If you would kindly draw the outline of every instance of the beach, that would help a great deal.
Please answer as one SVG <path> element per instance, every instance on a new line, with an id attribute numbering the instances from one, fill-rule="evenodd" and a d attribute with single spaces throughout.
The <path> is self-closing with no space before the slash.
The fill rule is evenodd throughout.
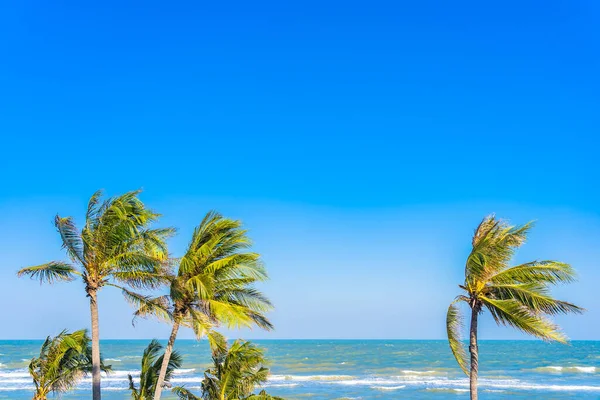
<path id="1" fill-rule="evenodd" d="M 468 380 L 457 366 L 448 349 L 447 341 L 373 340 L 255 340 L 265 350 L 270 363 L 271 375 L 265 387 L 270 393 L 289 399 L 393 399 L 397 398 L 440 399 L 468 398 Z M 538 341 L 480 341 L 480 391 L 482 399 L 529 398 L 558 399 L 597 399 L 600 395 L 600 341 L 574 341 L 569 345 L 550 344 Z M 26 369 L 28 361 L 39 349 L 41 341 L 0 341 L 0 399 L 31 399 L 32 383 Z M 102 381 L 104 399 L 129 399 L 127 375 L 131 373 L 134 377 L 139 373 L 141 356 L 148 340 L 102 340 L 103 355 L 107 364 L 112 364 L 114 372 Z M 182 385 L 197 392 L 203 372 L 209 362 L 209 349 L 207 343 L 190 340 L 177 340 L 176 348 L 184 355 L 184 363 L 172 381 L 173 385 Z M 81 382 L 77 389 L 64 395 L 64 399 L 87 399 L 91 397 L 89 378 Z"/>

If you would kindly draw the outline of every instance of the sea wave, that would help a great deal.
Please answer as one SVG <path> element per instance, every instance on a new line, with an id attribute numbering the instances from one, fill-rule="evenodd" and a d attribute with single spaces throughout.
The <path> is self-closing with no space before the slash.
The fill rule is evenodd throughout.
<path id="1" fill-rule="evenodd" d="M 187 374 L 195 372 L 196 369 L 195 368 L 192 368 L 188 369 L 176 369 L 174 372 L 174 374 L 180 375 L 181 374 Z"/>
<path id="2" fill-rule="evenodd" d="M 355 376 L 345 375 L 271 375 L 269 378 L 270 381 L 292 380 L 297 381 L 346 381 L 355 379 Z"/>
<path id="3" fill-rule="evenodd" d="M 272 387 L 295 387 L 300 385 L 297 383 L 270 383 L 272 384 L 268 384 L 265 386 Z"/>
<path id="4" fill-rule="evenodd" d="M 433 370 L 422 371 L 408 370 L 403 370 L 402 373 L 406 375 L 433 375 L 440 374 L 440 372 Z"/>
<path id="5" fill-rule="evenodd" d="M 426 388 L 425 390 L 433 392 L 437 392 L 446 393 L 444 392 L 453 393 L 460 393 L 469 392 L 469 389 L 459 388 Z"/>
<path id="6" fill-rule="evenodd" d="M 584 373 L 589 374 L 598 372 L 597 368 L 593 366 L 547 366 L 543 367 L 539 367 L 534 369 L 539 372 L 562 373 Z"/>
<path id="7" fill-rule="evenodd" d="M 9 378 L 26 377 L 30 377 L 28 371 L 21 369 L 17 370 L 13 370 L 6 372 L 0 372 L 0 378 Z M 2 380 L 4 379 L 0 380 L 0 381 L 4 381 Z"/>
<path id="8" fill-rule="evenodd" d="M 456 392 L 468 391 L 469 381 L 465 378 L 454 378 L 440 375 L 434 370 L 425 370 L 419 371 L 405 370 L 403 375 L 380 376 L 368 375 L 294 375 L 275 374 L 269 377 L 266 387 L 277 387 L 300 391 L 304 389 L 329 386 L 333 391 L 340 390 L 343 386 L 362 388 L 367 390 L 392 391 L 405 389 Z M 595 385 L 595 382 L 568 383 L 561 381 L 554 382 L 547 380 L 541 381 L 507 378 L 494 379 L 482 377 L 478 383 L 482 391 L 506 391 L 575 392 L 587 392 L 600 393 L 600 385 Z M 0 372 L 0 391 L 31 390 L 32 382 L 28 373 L 24 368 Z M 131 375 L 137 380 L 139 376 L 139 370 L 117 370 L 102 379 L 103 389 L 115 391 L 127 390 L 127 376 Z M 180 369 L 170 381 L 177 385 L 184 384 L 188 387 L 197 387 L 204 377 L 194 369 Z M 91 382 L 91 377 L 87 376 L 77 387 L 81 390 L 90 390 Z M 567 367 L 583 369 L 591 367 Z"/>
<path id="9" fill-rule="evenodd" d="M 370 376 L 362 377 L 343 375 L 274 375 L 269 378 L 269 382 L 281 382 L 285 381 L 297 383 L 304 385 L 315 385 L 366 386 L 383 390 L 392 390 L 401 386 L 410 387 L 417 389 L 450 391 L 459 392 L 468 390 L 469 382 L 467 378 L 452 379 L 445 377 L 439 377 L 423 375 L 407 376 L 374 377 Z M 600 392 L 600 386 L 590 385 L 576 385 L 564 384 L 538 383 L 516 379 L 489 379 L 483 378 L 479 380 L 479 385 L 482 390 L 498 390 L 551 391 L 569 391 Z"/>
<path id="10" fill-rule="evenodd" d="M 400 385 L 398 386 L 371 386 L 371 389 L 385 391 L 392 391 L 406 388 L 406 385 Z"/>

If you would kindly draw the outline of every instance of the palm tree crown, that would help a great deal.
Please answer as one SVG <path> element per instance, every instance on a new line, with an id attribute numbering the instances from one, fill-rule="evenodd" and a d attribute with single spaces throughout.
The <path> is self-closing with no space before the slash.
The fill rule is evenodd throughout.
<path id="1" fill-rule="evenodd" d="M 266 363 L 263 350 L 248 341 L 236 340 L 229 349 L 221 348 L 215 350 L 212 357 L 213 365 L 205 371 L 205 376 L 201 384 L 201 397 L 197 397 L 187 390 L 181 387 L 176 387 L 172 389 L 181 399 L 190 400 L 207 400 L 270 399 L 279 399 L 262 391 L 258 394 L 252 394 L 256 387 L 266 383 L 269 373 L 269 369 L 265 367 Z"/>
<path id="2" fill-rule="evenodd" d="M 163 360 L 164 354 L 159 354 L 163 348 L 157 340 L 152 340 L 143 353 L 139 382 L 139 387 L 136 387 L 133 376 L 128 374 L 129 386 L 133 400 L 149 400 L 153 397 L 160 370 Z M 175 350 L 171 355 L 166 374 L 165 380 L 167 384 L 177 368 L 180 368 L 182 363 L 182 356 Z"/>
<path id="3" fill-rule="evenodd" d="M 267 280 L 267 274 L 260 260 L 260 254 L 247 251 L 252 244 L 247 235 L 247 231 L 241 228 L 241 222 L 225 218 L 216 212 L 209 212 L 195 230 L 185 255 L 177 261 L 179 265 L 175 275 L 169 275 L 170 285 L 169 295 L 156 298 L 153 302 L 141 302 L 136 316 L 154 315 L 165 319 L 179 321 L 182 325 L 192 328 L 199 339 L 214 326 L 223 324 L 230 328 L 249 327 L 256 325 L 264 329 L 272 329 L 272 325 L 263 314 L 272 308 L 270 301 L 252 285 L 256 282 Z"/>
<path id="4" fill-rule="evenodd" d="M 516 249 L 525 242 L 531 223 L 520 226 L 512 226 L 492 215 L 485 218 L 476 229 L 472 241 L 472 250 L 466 261 L 464 284 L 458 286 L 464 291 L 450 306 L 447 313 L 447 331 L 450 347 L 461 369 L 466 373 L 476 380 L 478 359 L 477 354 L 477 315 L 487 309 L 498 324 L 513 327 L 523 332 L 548 341 L 566 342 L 567 338 L 548 317 L 556 314 L 579 313 L 583 311 L 580 307 L 570 303 L 554 299 L 550 294 L 550 286 L 554 284 L 574 281 L 575 273 L 570 265 L 555 261 L 535 261 L 511 267 L 509 264 Z M 471 325 L 470 364 L 467 360 L 466 350 L 460 340 L 461 315 L 458 306 L 460 302 L 467 303 L 472 311 Z"/>
<path id="5" fill-rule="evenodd" d="M 161 273 L 167 251 L 164 239 L 174 233 L 174 228 L 158 229 L 149 229 L 150 224 L 156 221 L 160 215 L 153 212 L 145 207 L 138 197 L 140 191 L 133 191 L 101 202 L 102 191 L 98 191 L 90 199 L 83 228 L 79 232 L 72 217 L 55 217 L 55 225 L 71 262 L 53 261 L 42 265 L 24 268 L 17 272 L 19 276 L 26 275 L 46 283 L 53 283 L 59 281 L 71 281 L 77 276 L 81 277 L 86 286 L 86 291 L 96 291 L 106 285 L 114 286 L 118 283 L 140 288 L 155 287 L 164 282 Z"/>
<path id="6" fill-rule="evenodd" d="M 29 372 L 33 379 L 35 390 L 33 400 L 45 400 L 50 393 L 61 394 L 75 387 L 80 379 L 92 372 L 92 358 L 90 340 L 85 329 L 70 333 L 63 331 L 55 337 L 47 337 L 41 347 L 39 357 L 33 358 L 29 365 Z M 101 360 L 101 369 L 106 372 L 110 371 L 110 366 L 105 366 Z"/>
<path id="7" fill-rule="evenodd" d="M 224 339 L 213 328 L 222 325 L 232 328 L 257 326 L 271 330 L 272 326 L 264 314 L 272 308 L 268 299 L 252 285 L 256 282 L 265 280 L 267 276 L 258 254 L 250 251 L 251 242 L 239 221 L 228 219 L 215 212 L 209 212 L 198 227 L 194 230 L 191 241 L 184 256 L 174 261 L 178 263 L 177 271 L 169 276 L 170 284 L 170 294 L 151 299 L 145 298 L 138 298 L 139 308 L 135 317 L 151 315 L 173 323 L 172 333 L 167 346 L 165 359 L 162 370 L 166 369 L 166 363 L 180 326 L 192 328 L 198 338 L 206 335 L 213 347 L 224 346 Z M 160 377 L 155 399 L 159 399 L 162 388 L 162 381 Z"/>

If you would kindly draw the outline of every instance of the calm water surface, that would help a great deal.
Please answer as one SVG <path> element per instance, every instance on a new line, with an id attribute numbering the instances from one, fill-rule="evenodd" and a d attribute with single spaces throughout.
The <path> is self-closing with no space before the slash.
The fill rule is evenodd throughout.
<path id="1" fill-rule="evenodd" d="M 272 375 L 265 387 L 270 393 L 290 399 L 455 399 L 468 398 L 468 382 L 453 360 L 446 341 L 402 341 L 380 340 L 365 341 L 299 340 L 254 341 L 265 349 L 271 364 Z M 482 399 L 530 398 L 549 399 L 600 399 L 600 341 L 576 341 L 567 346 L 533 341 L 481 341 L 480 346 L 480 395 Z M 26 369 L 30 358 L 38 352 L 42 341 L 0 341 L 0 399 L 31 399 L 32 383 Z M 143 350 L 149 341 L 119 341 L 103 341 L 102 351 L 107 363 L 111 363 L 115 372 L 103 380 L 103 399 L 128 399 L 127 374 L 137 375 Z M 184 356 L 184 364 L 173 380 L 174 384 L 197 390 L 204 370 L 210 361 L 207 343 L 181 340 L 175 346 Z M 91 399 L 90 380 L 86 378 L 77 390 L 63 395 L 64 399 Z"/>

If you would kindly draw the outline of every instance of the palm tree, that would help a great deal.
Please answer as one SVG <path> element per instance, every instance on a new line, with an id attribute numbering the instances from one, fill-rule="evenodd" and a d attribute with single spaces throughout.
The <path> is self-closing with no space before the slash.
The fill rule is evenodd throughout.
<path id="1" fill-rule="evenodd" d="M 168 363 L 178 331 L 181 326 L 192 328 L 198 340 L 206 334 L 212 348 L 225 346 L 224 339 L 212 328 L 222 325 L 232 328 L 257 326 L 264 329 L 272 329 L 272 325 L 263 314 L 272 308 L 268 299 L 252 285 L 256 282 L 266 280 L 267 276 L 260 260 L 259 254 L 248 251 L 251 246 L 246 230 L 242 229 L 240 221 L 228 219 L 215 212 L 209 212 L 195 229 L 185 255 L 179 260 L 176 274 L 169 276 L 170 284 L 170 294 L 150 299 L 140 297 L 136 317 L 154 316 L 172 323 L 172 329 L 165 352 L 165 356 L 156 388 L 154 399 L 159 400 Z"/>
<path id="2" fill-rule="evenodd" d="M 140 379 L 139 388 L 136 388 L 132 375 L 128 375 L 130 389 L 134 400 L 150 400 L 153 396 L 164 356 L 159 354 L 162 349 L 162 345 L 156 340 L 152 340 L 145 350 L 142 357 Z M 164 381 L 168 382 L 176 369 L 181 367 L 182 361 L 182 357 L 177 351 L 173 351 L 169 361 Z"/>
<path id="3" fill-rule="evenodd" d="M 524 243 L 532 223 L 514 227 L 492 215 L 483 219 L 475 231 L 472 241 L 472 250 L 466 261 L 464 285 L 458 285 L 466 293 L 458 296 L 450 305 L 447 314 L 447 335 L 452 352 L 462 370 L 470 377 L 470 395 L 473 400 L 477 400 L 478 354 L 477 330 L 479 314 L 485 309 L 489 311 L 497 324 L 513 327 L 523 332 L 547 341 L 566 342 L 567 338 L 548 317 L 556 314 L 581 313 L 583 309 L 570 303 L 554 299 L 550 294 L 549 287 L 554 284 L 574 281 L 575 273 L 570 265 L 555 261 L 535 261 L 510 267 L 509 263 L 516 249 Z M 465 348 L 460 339 L 460 331 L 462 319 L 458 306 L 459 301 L 467 303 L 471 310 L 470 341 L 470 362 L 468 362 Z"/>
<path id="4" fill-rule="evenodd" d="M 29 365 L 29 372 L 33 379 L 35 390 L 33 400 L 46 400 L 49 393 L 61 394 L 75 387 L 79 380 L 92 371 L 92 350 L 86 329 L 70 333 L 63 331 L 54 338 L 48 337 L 42 344 L 39 357 L 32 359 Z M 104 365 L 101 358 L 100 369 L 106 372 L 110 372 L 110 366 Z"/>
<path id="5" fill-rule="evenodd" d="M 203 398 L 195 395 L 190 391 L 182 387 L 175 387 L 171 390 L 179 397 L 180 400 L 204 400 Z M 284 400 L 283 398 L 275 396 L 269 395 L 265 390 L 261 390 L 258 394 L 252 394 L 248 396 L 239 400 Z"/>
<path id="6" fill-rule="evenodd" d="M 167 257 L 167 250 L 164 239 L 173 233 L 174 229 L 149 229 L 150 224 L 158 219 L 159 215 L 146 208 L 138 197 L 139 191 L 133 191 L 101 202 L 102 191 L 98 191 L 91 198 L 88 205 L 85 224 L 82 230 L 78 231 L 72 218 L 56 216 L 54 222 L 62 240 L 63 246 L 72 262 L 54 261 L 41 265 L 24 268 L 17 272 L 19 276 L 26 275 L 46 283 L 52 283 L 60 281 L 71 281 L 79 276 L 85 285 L 85 292 L 90 302 L 92 333 L 92 387 L 94 400 L 100 400 L 100 355 L 98 309 L 97 296 L 100 289 L 105 286 L 113 286 L 121 289 L 126 298 L 134 302 L 143 297 L 118 284 L 124 284 L 134 288 L 155 288 L 164 282 L 164 261 Z"/>
<path id="7" fill-rule="evenodd" d="M 248 399 L 257 400 L 275 400 L 280 398 L 268 395 L 264 390 L 257 394 L 252 394 L 255 388 L 265 383 L 269 374 L 269 369 L 265 367 L 264 351 L 248 341 L 236 340 L 229 349 L 221 347 L 215 350 L 212 357 L 213 365 L 205 371 L 205 376 L 201 384 L 201 396 L 197 397 L 183 387 L 176 387 L 172 390 L 182 400 L 244 400 Z"/>

